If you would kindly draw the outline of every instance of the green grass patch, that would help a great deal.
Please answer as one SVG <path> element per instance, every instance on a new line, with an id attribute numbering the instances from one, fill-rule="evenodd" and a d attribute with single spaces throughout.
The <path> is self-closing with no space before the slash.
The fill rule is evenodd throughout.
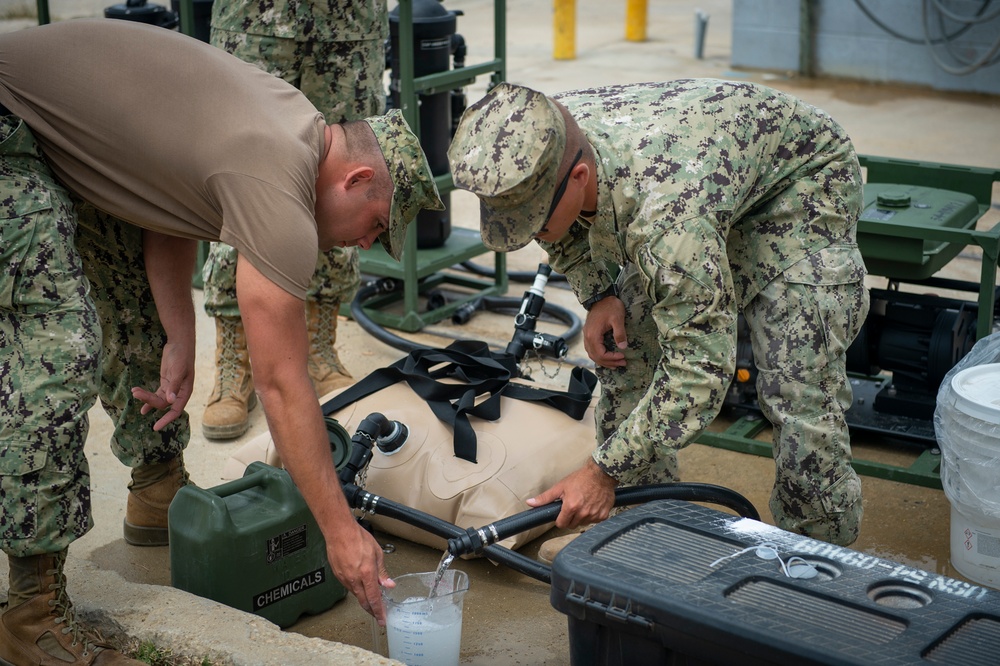
<path id="1" fill-rule="evenodd" d="M 195 658 L 173 655 L 169 649 L 160 648 L 151 642 L 134 640 L 127 643 L 121 650 L 123 654 L 151 666 L 215 666 L 214 662 L 207 658 Z"/>

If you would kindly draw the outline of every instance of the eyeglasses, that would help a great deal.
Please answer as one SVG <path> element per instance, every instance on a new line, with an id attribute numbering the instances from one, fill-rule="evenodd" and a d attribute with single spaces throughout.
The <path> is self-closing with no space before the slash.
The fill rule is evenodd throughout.
<path id="1" fill-rule="evenodd" d="M 579 150 L 556 190 L 549 210 L 545 219 L 545 223 L 542 228 L 536 232 L 535 237 L 548 232 L 547 225 L 564 194 L 573 170 L 582 157 L 583 152 L 582 148 Z"/>
<path id="2" fill-rule="evenodd" d="M 754 552 L 762 560 L 777 560 L 781 567 L 782 572 L 789 578 L 808 579 L 815 577 L 818 573 L 817 568 L 801 557 L 794 556 L 785 561 L 779 556 L 776 544 L 767 542 L 746 548 L 730 555 L 725 556 L 714 561 L 709 566 L 713 568 L 724 562 L 750 552 Z"/>

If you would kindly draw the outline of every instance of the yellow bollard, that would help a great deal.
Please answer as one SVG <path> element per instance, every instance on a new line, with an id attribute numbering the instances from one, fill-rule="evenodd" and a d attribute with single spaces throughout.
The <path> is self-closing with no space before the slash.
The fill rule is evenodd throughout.
<path id="1" fill-rule="evenodd" d="M 554 42 L 553 57 L 557 60 L 570 60 L 575 59 L 575 0 L 554 0 Z"/>
<path id="2" fill-rule="evenodd" d="M 647 37 L 647 23 L 648 5 L 647 0 L 626 0 L 626 41 L 640 42 L 645 41 Z"/>

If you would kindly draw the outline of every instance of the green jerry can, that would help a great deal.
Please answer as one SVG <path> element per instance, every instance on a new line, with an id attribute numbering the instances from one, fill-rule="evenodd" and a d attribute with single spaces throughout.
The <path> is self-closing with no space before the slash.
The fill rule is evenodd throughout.
<path id="1" fill-rule="evenodd" d="M 171 582 L 174 587 L 263 617 L 284 628 L 292 625 L 301 615 L 324 612 L 346 595 L 346 590 L 333 575 L 326 556 L 325 541 L 314 518 L 287 471 L 259 462 L 252 462 L 242 478 L 208 489 L 189 485 L 182 488 L 171 503 L 168 513 Z"/>

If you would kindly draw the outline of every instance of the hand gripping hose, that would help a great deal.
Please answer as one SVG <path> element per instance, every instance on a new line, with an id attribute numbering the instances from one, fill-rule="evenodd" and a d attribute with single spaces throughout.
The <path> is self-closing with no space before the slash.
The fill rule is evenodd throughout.
<path id="1" fill-rule="evenodd" d="M 751 503 L 735 491 L 719 486 L 697 483 L 669 483 L 663 484 L 618 488 L 615 492 L 615 506 L 639 504 L 658 499 L 670 499 L 714 503 L 734 510 L 742 517 L 759 520 L 759 514 Z M 483 527 L 467 529 L 460 537 L 448 539 L 448 551 L 456 556 L 468 554 L 482 554 L 485 548 L 499 541 L 532 528 L 554 521 L 562 508 L 562 501 L 558 501 L 507 517 Z"/>

